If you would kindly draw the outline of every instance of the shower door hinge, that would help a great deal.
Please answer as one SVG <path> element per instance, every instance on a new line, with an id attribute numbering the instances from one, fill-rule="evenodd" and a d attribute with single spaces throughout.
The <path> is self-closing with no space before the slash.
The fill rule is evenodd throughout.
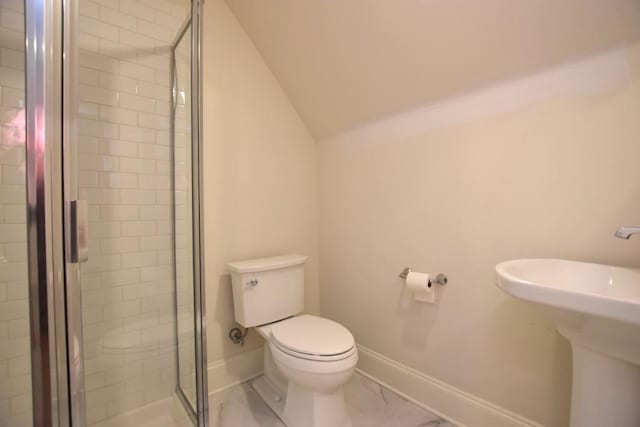
<path id="1" fill-rule="evenodd" d="M 86 200 L 72 200 L 68 202 L 67 211 L 67 225 L 66 240 L 67 262 L 72 263 L 80 263 L 88 261 L 88 210 Z"/>

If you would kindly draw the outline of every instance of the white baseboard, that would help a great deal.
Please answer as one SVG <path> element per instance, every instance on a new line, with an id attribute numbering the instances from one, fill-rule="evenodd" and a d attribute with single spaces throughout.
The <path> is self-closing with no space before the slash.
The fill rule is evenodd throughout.
<path id="1" fill-rule="evenodd" d="M 262 374 L 263 370 L 263 346 L 258 347 L 258 348 L 246 351 L 235 356 L 213 362 L 208 365 L 208 380 L 209 394 L 215 393 L 249 380 Z"/>
<path id="2" fill-rule="evenodd" d="M 481 427 L 542 427 L 540 424 L 487 401 L 458 389 L 448 384 L 408 367 L 358 344 L 359 359 L 357 367 L 358 372 L 372 379 L 420 406 L 460 426 Z"/>

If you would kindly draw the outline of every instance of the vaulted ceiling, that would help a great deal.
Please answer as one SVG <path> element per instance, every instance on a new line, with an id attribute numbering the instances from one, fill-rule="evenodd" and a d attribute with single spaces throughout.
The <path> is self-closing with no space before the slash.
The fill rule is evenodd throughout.
<path id="1" fill-rule="evenodd" d="M 260 52 L 315 137 L 322 139 L 377 118 L 489 86 L 503 80 L 516 78 L 562 63 L 633 43 L 640 39 L 640 0 L 261 0 L 226 0 L 230 7 Z"/>

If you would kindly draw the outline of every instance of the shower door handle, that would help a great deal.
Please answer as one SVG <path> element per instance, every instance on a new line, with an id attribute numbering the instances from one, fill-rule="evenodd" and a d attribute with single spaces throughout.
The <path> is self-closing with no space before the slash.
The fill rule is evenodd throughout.
<path id="1" fill-rule="evenodd" d="M 67 249 L 67 262 L 74 263 L 80 263 L 88 261 L 88 210 L 86 200 L 72 200 L 68 202 L 67 217 L 66 247 Z"/>

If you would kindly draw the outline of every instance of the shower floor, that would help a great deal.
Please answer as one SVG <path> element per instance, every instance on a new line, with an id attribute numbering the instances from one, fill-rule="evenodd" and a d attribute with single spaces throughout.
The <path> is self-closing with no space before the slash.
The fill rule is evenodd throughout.
<path id="1" fill-rule="evenodd" d="M 375 382 L 359 374 L 355 375 L 345 387 L 345 393 L 348 409 L 355 427 L 455 427 L 453 424 L 405 399 Z M 250 381 L 210 395 L 209 399 L 211 427 L 286 427 L 253 389 Z M 191 422 L 176 398 L 167 398 L 123 415 L 95 425 L 97 427 L 192 427 Z"/>
<path id="2" fill-rule="evenodd" d="M 193 427 L 191 420 L 185 411 L 177 397 L 170 397 L 146 405 L 140 408 L 95 424 L 91 424 L 91 427 Z"/>

